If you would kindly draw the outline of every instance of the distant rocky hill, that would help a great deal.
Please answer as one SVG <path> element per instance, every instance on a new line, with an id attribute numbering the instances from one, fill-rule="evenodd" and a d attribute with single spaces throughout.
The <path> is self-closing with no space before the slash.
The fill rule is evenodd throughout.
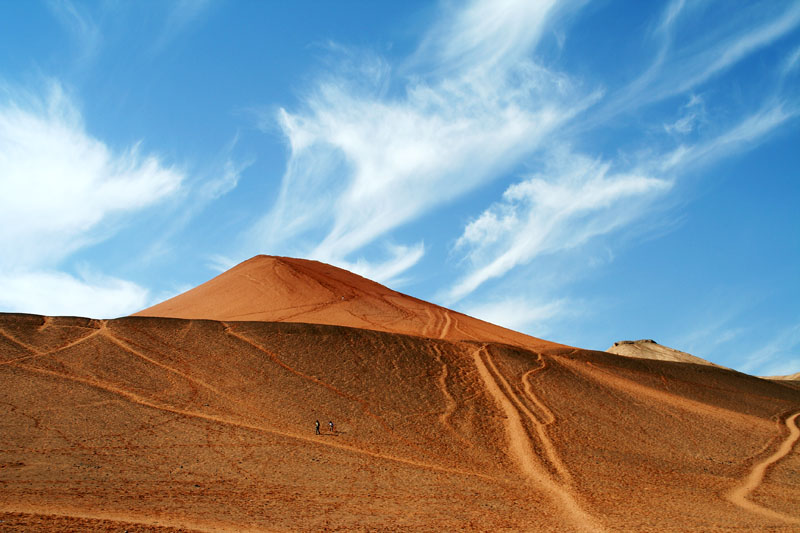
<path id="1" fill-rule="evenodd" d="M 613 346 L 606 351 L 614 354 L 637 358 L 679 362 L 718 366 L 708 361 L 690 354 L 671 348 L 661 345 L 650 339 L 643 339 L 633 341 L 627 340 L 615 342 Z"/>
<path id="2" fill-rule="evenodd" d="M 798 372 L 790 375 L 776 376 L 768 376 L 767 379 L 781 380 L 792 381 L 800 381 L 800 372 Z"/>

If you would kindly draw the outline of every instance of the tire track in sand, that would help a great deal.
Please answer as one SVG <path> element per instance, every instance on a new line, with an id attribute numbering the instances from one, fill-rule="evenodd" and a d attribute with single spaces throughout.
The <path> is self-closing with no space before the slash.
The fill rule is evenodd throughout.
<path id="1" fill-rule="evenodd" d="M 537 407 L 541 407 L 544 413 L 551 416 L 543 422 L 527 408 L 514 391 L 508 382 L 496 366 L 486 350 L 486 361 L 494 375 L 503 387 L 506 395 L 516 407 L 517 410 L 526 416 L 536 431 L 538 439 L 545 451 L 549 463 L 558 472 L 561 482 L 571 484 L 572 480 L 570 473 L 561 461 L 555 448 L 545 431 L 545 426 L 554 422 L 555 418 L 552 414 L 535 395 L 530 387 L 526 387 L 526 393 Z M 531 372 L 540 371 L 543 367 L 531 370 L 523 376 L 523 383 L 526 383 L 525 379 Z"/>
<path id="2" fill-rule="evenodd" d="M 431 311 L 429 307 L 425 307 L 424 311 L 428 317 L 428 320 L 424 324 L 421 333 L 423 337 L 430 337 L 430 331 L 432 327 L 435 322 L 435 314 Z"/>
<path id="3" fill-rule="evenodd" d="M 0 506 L 0 513 L 16 513 L 29 515 L 42 519 L 54 517 L 113 522 L 115 526 L 100 524 L 90 530 L 105 531 L 127 530 L 131 529 L 148 531 L 159 530 L 165 527 L 177 529 L 181 531 L 214 532 L 241 531 L 270 533 L 276 530 L 270 529 L 258 528 L 249 523 L 244 530 L 242 523 L 224 521 L 198 520 L 179 515 L 171 516 L 160 513 L 151 514 L 129 510 L 108 511 L 95 509 L 55 507 L 49 505 L 45 506 L 27 503 L 3 502 Z M 70 529 L 70 531 L 84 530 L 85 525 L 80 528 Z"/>
<path id="4" fill-rule="evenodd" d="M 522 380 L 524 391 L 526 396 L 536 407 L 542 416 L 538 417 L 520 402 L 518 404 L 522 412 L 524 412 L 532 424 L 543 447 L 547 456 L 548 461 L 558 473 L 562 482 L 572 486 L 573 480 L 569 471 L 563 463 L 554 445 L 546 432 L 546 427 L 554 423 L 556 419 L 552 412 L 535 394 L 529 378 L 533 374 L 541 371 L 546 368 L 546 364 L 540 353 L 538 355 L 541 366 L 538 368 L 530 370 L 522 376 Z M 497 376 L 503 379 L 501 374 L 491 362 Z M 506 390 L 511 390 L 510 386 L 505 382 Z"/>
<path id="5" fill-rule="evenodd" d="M 797 420 L 800 415 L 800 411 L 787 418 L 785 424 L 789 430 L 789 435 L 771 456 L 753 466 L 749 474 L 740 485 L 729 492 L 726 496 L 729 501 L 746 510 L 771 518 L 793 523 L 800 524 L 800 518 L 791 516 L 759 505 L 747 499 L 748 495 L 761 485 L 768 467 L 785 457 L 791 452 L 794 446 L 800 438 L 800 429 L 797 424 Z"/>
<path id="6" fill-rule="evenodd" d="M 557 502 L 558 506 L 571 520 L 575 529 L 585 531 L 603 531 L 602 526 L 580 506 L 573 491 L 554 477 L 541 462 L 535 452 L 531 440 L 531 436 L 524 426 L 521 415 L 520 402 L 506 381 L 500 374 L 492 361 L 486 345 L 484 345 L 473 352 L 473 359 L 479 374 L 485 385 L 488 392 L 506 415 L 504 423 L 509 442 L 509 451 L 518 464 L 524 476 L 536 487 L 544 491 Z M 505 386 L 506 392 L 495 378 L 493 372 L 497 375 L 498 380 Z M 484 363 L 484 357 L 488 363 Z"/>
<path id="7" fill-rule="evenodd" d="M 443 314 L 444 320 L 444 324 L 439 334 L 439 339 L 446 339 L 449 334 L 452 324 L 452 319 L 449 310 L 444 308 L 440 308 Z"/>
<path id="8" fill-rule="evenodd" d="M 449 375 L 448 366 L 444 360 L 441 349 L 437 346 L 433 344 L 432 349 L 435 355 L 436 359 L 441 365 L 441 373 L 438 379 L 438 386 L 445 400 L 445 409 L 439 416 L 442 425 L 458 440 L 468 448 L 473 448 L 473 444 L 458 432 L 451 422 L 452 417 L 458 407 L 458 404 L 450 392 L 447 385 L 447 380 Z"/>
<path id="9" fill-rule="evenodd" d="M 428 318 L 423 327 L 421 335 L 425 337 L 434 337 L 441 339 L 447 339 L 453 323 L 449 310 L 438 306 L 433 308 L 427 307 L 424 310 Z"/>
<path id="10" fill-rule="evenodd" d="M 450 313 L 454 330 L 459 333 L 464 337 L 461 338 L 465 339 L 480 340 L 475 335 L 466 331 L 460 327 L 460 320 L 456 317 L 452 317 L 452 313 Z"/>
<path id="11" fill-rule="evenodd" d="M 530 380 L 530 376 L 545 369 L 547 366 L 541 354 L 537 354 L 541 365 L 539 368 L 532 369 L 525 373 L 521 378 L 526 396 L 536 407 L 542 414 L 543 422 L 544 425 L 550 425 L 554 423 L 556 419 L 552 412 L 534 393 Z"/>

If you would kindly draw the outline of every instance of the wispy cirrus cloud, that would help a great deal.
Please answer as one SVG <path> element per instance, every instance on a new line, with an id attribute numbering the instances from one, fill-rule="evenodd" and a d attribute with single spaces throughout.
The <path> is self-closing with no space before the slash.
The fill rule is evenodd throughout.
<path id="1" fill-rule="evenodd" d="M 727 129 L 710 138 L 705 138 L 693 144 L 682 144 L 670 151 L 658 156 L 659 160 L 653 159 L 653 165 L 659 172 L 671 175 L 679 174 L 691 168 L 709 164 L 736 151 L 751 149 L 768 134 L 800 114 L 800 105 L 773 100 L 768 100 L 762 107 L 741 118 L 738 123 L 732 125 Z"/>
<path id="2" fill-rule="evenodd" d="M 178 191 L 184 178 L 180 170 L 166 166 L 154 155 L 142 154 L 138 144 L 116 154 L 100 141 L 86 133 L 78 110 L 59 84 L 50 84 L 48 95 L 43 99 L 29 93 L 16 93 L 17 98 L 7 97 L 0 107 L 0 180 L 4 193 L 0 198 L 0 225 L 16 230 L 0 234 L 0 247 L 5 250 L 14 250 L 14 254 L 4 254 L 0 260 L 0 267 L 11 268 L 24 265 L 54 264 L 73 251 L 102 237 L 110 217 L 146 207 Z"/>
<path id="3" fill-rule="evenodd" d="M 383 246 L 384 259 L 377 261 L 369 261 L 363 258 L 352 261 L 339 261 L 339 266 L 372 280 L 398 287 L 406 281 L 401 276 L 404 272 L 416 264 L 424 254 L 424 243 L 420 242 L 412 246 L 389 244 Z"/>
<path id="4" fill-rule="evenodd" d="M 175 39 L 208 13 L 210 8 L 214 5 L 215 0 L 176 0 L 176 1 L 165 4 L 167 10 L 163 20 L 163 25 L 160 31 L 152 42 L 149 49 L 149 53 L 154 55 L 160 52 L 171 43 Z"/>
<path id="5" fill-rule="evenodd" d="M 116 153 L 86 132 L 79 111 L 59 84 L 51 83 L 45 97 L 23 91 L 6 89 L 0 107 L 0 215 L 0 226 L 13 230 L 0 233 L 0 249 L 7 251 L 0 256 L 1 305 L 10 310 L 27 311 L 34 309 L 50 312 L 103 309 L 112 314 L 122 309 L 133 310 L 140 306 L 148 291 L 130 282 L 97 275 L 89 275 L 78 278 L 56 269 L 60 262 L 77 250 L 105 239 L 114 233 L 116 224 L 126 215 L 154 205 L 179 191 L 185 176 L 180 170 L 164 165 L 157 156 L 144 154 L 138 144 Z M 91 304 L 93 298 L 100 298 L 105 304 Z M 66 307 L 71 297 L 75 306 Z"/>
<path id="6" fill-rule="evenodd" d="M 538 257 L 573 249 L 601 236 L 612 233 L 647 215 L 654 201 L 666 194 L 681 177 L 731 154 L 752 148 L 769 133 L 798 115 L 799 110 L 771 100 L 762 108 L 743 118 L 715 136 L 660 152 L 651 149 L 643 154 L 632 154 L 622 158 L 631 169 L 612 171 L 612 163 L 595 160 L 562 148 L 551 148 L 549 161 L 541 173 L 509 187 L 505 192 L 501 201 L 495 203 L 467 224 L 453 251 L 469 261 L 467 273 L 439 296 L 452 305 L 468 296 L 489 280 L 501 277 L 513 269 L 529 265 Z"/>
<path id="7" fill-rule="evenodd" d="M 755 2 L 732 11 L 723 3 L 688 3 L 683 0 L 673 0 L 664 11 L 660 22 L 649 37 L 658 43 L 653 59 L 640 75 L 611 94 L 590 124 L 597 125 L 621 113 L 627 113 L 644 106 L 691 91 L 727 71 L 756 52 L 785 36 L 800 25 L 800 4 L 789 2 L 780 10 L 781 3 Z M 688 32 L 686 26 L 708 18 L 715 18 L 714 24 L 707 24 L 702 32 Z"/>
<path id="8" fill-rule="evenodd" d="M 218 3 L 214 0 L 177 0 L 170 2 L 156 3 L 145 6 L 132 3 L 109 2 L 97 3 L 75 2 L 71 0 L 48 0 L 47 4 L 52 14 L 71 37 L 73 45 L 78 51 L 75 58 L 80 66 L 86 66 L 99 55 L 107 52 L 105 47 L 113 46 L 119 35 L 130 27 L 129 20 L 136 19 L 144 23 L 137 26 L 137 37 L 143 40 L 137 49 L 151 59 L 161 53 L 183 35 L 196 28 Z M 142 7 L 146 8 L 151 16 L 143 17 L 137 11 Z M 159 14 L 152 18 L 153 13 Z"/>
<path id="9" fill-rule="evenodd" d="M 500 277 L 517 266 L 527 264 L 537 256 L 577 247 L 594 237 L 613 231 L 638 216 L 644 207 L 636 202 L 646 201 L 670 189 L 670 183 L 638 172 L 612 172 L 609 163 L 595 160 L 562 149 L 556 152 L 543 172 L 511 186 L 504 192 L 502 200 L 494 204 L 466 226 L 455 245 L 456 251 L 464 253 L 471 265 L 470 272 L 454 284 L 444 296 L 450 303 L 459 301 L 490 279 Z M 621 202 L 625 202 L 625 208 L 618 208 Z"/>
<path id="10" fill-rule="evenodd" d="M 800 23 L 800 8 L 793 3 L 747 5 L 738 13 L 712 3 L 671 2 L 642 32 L 632 31 L 626 46 L 655 47 L 653 56 L 621 83 L 587 70 L 563 72 L 539 53 L 541 42 L 555 31 L 561 48 L 569 45 L 568 25 L 585 2 L 475 1 L 462 5 L 446 4 L 412 55 L 392 61 L 368 51 L 356 51 L 336 45 L 330 71 L 318 76 L 295 109 L 282 108 L 275 118 L 287 142 L 288 160 L 276 202 L 251 232 L 251 247 L 320 259 L 369 275 L 385 272 L 397 277 L 423 258 L 422 237 L 404 232 L 406 243 L 389 252 L 385 242 L 396 242 L 395 231 L 493 182 L 501 182 L 502 197 L 487 197 L 459 233 L 449 237 L 457 273 L 437 297 L 486 314 L 501 307 L 487 302 L 511 302 L 519 309 L 525 295 L 482 292 L 498 288 L 488 282 L 524 271 L 533 279 L 538 258 L 574 251 L 646 218 L 654 201 L 669 197 L 676 184 L 702 167 L 757 144 L 797 115 L 797 97 L 776 83 L 773 91 L 730 107 L 730 95 L 707 89 L 709 82 L 723 78 L 761 50 L 790 34 Z M 597 140 L 612 134 L 627 141 L 611 149 L 603 148 Z M 791 56 L 771 73 L 778 79 L 794 69 Z M 704 32 L 686 30 L 698 21 L 713 21 Z M 546 305 L 531 296 L 530 310 Z"/>
<path id="11" fill-rule="evenodd" d="M 604 96 L 597 104 L 568 122 L 566 136 L 602 135 L 605 128 L 619 127 L 618 117 L 637 111 L 638 122 L 649 116 L 642 108 L 677 95 L 684 95 L 686 103 L 678 109 L 678 118 L 668 123 L 661 122 L 666 137 L 648 136 L 647 147 L 619 150 L 606 161 L 564 149 L 555 141 L 543 147 L 545 166 L 539 174 L 508 188 L 501 199 L 472 219 L 456 242 L 454 253 L 467 260 L 466 273 L 439 295 L 453 304 L 467 297 L 492 278 L 501 278 L 514 269 L 526 269 L 531 280 L 539 279 L 534 264 L 537 257 L 569 250 L 625 227 L 647 215 L 652 201 L 667 194 L 677 181 L 725 157 L 751 148 L 799 114 L 796 98 L 777 90 L 732 117 L 726 109 L 724 118 L 710 114 L 704 98 L 693 91 L 800 25 L 800 10 L 795 4 L 781 10 L 765 9 L 745 15 L 725 18 L 707 31 L 716 38 L 674 39 L 681 34 L 689 11 L 703 10 L 704 6 L 675 0 L 668 5 L 652 35 L 661 43 L 654 58 L 632 82 Z M 519 298 L 519 294 L 507 294 L 509 302 Z M 503 298 L 503 294 L 492 293 L 491 298 Z M 474 298 L 462 305 L 474 306 Z M 547 292 L 534 281 L 531 285 Z"/>
<path id="12" fill-rule="evenodd" d="M 788 75 L 795 70 L 800 66 L 800 47 L 796 47 L 792 53 L 790 53 L 784 61 L 781 71 L 784 76 Z"/>
<path id="13" fill-rule="evenodd" d="M 766 376 L 785 375 L 796 373 L 800 362 L 800 322 L 778 332 L 776 336 L 759 349 L 745 356 L 745 362 L 740 366 L 743 372 L 757 372 Z"/>
<path id="14" fill-rule="evenodd" d="M 711 42 L 717 42 L 716 46 L 706 48 L 702 53 L 696 54 L 684 82 L 676 87 L 677 91 L 682 92 L 695 85 L 702 82 L 734 65 L 752 53 L 782 37 L 800 25 L 800 4 L 789 2 L 787 8 L 776 13 L 770 9 L 765 9 L 769 14 L 764 14 L 765 6 L 749 6 L 742 12 L 738 13 L 733 23 L 714 35 L 706 36 Z M 756 20 L 754 29 L 742 32 L 742 22 L 749 28 L 753 27 Z"/>
<path id="15" fill-rule="evenodd" d="M 410 64 L 426 64 L 438 75 L 462 75 L 466 72 L 485 72 L 495 70 L 506 70 L 510 64 L 521 58 L 527 58 L 542 36 L 546 23 L 558 10 L 573 9 L 578 2 L 558 2 L 551 0 L 532 2 L 517 0 L 499 0 L 494 2 L 474 1 L 465 4 L 461 10 L 445 13 L 433 26 L 423 39 L 418 49 L 410 59 Z"/>
<path id="16" fill-rule="evenodd" d="M 670 124 L 665 124 L 664 128 L 667 133 L 682 135 L 690 134 L 698 125 L 706 121 L 706 112 L 704 103 L 701 97 L 697 95 L 692 95 L 689 100 L 682 108 L 683 113 L 682 116 Z"/>
<path id="17" fill-rule="evenodd" d="M 75 276 L 57 270 L 44 269 L 30 271 L 6 273 L 0 270 L 0 306 L 4 311 L 21 312 L 49 315 L 77 315 L 98 318 L 115 318 L 146 307 L 149 301 L 148 290 L 133 282 L 98 274 L 87 274 Z"/>
<path id="18" fill-rule="evenodd" d="M 520 56 L 533 46 L 555 3 L 506 2 L 501 4 L 472 3 L 451 22 L 441 21 L 419 47 L 425 52 L 410 60 L 399 78 L 390 64 L 378 56 L 347 51 L 341 65 L 347 71 L 322 77 L 308 94 L 300 111 L 281 110 L 278 119 L 291 151 L 277 203 L 254 232 L 255 239 L 261 246 L 280 247 L 288 242 L 306 242 L 302 249 L 293 252 L 338 264 L 351 264 L 350 256 L 395 229 L 497 177 L 519 162 L 520 157 L 536 149 L 557 127 L 596 100 L 598 94 L 585 94 L 571 85 L 569 78 Z M 420 243 L 405 247 L 411 257 L 420 258 Z M 400 261 L 407 266 L 414 264 L 406 257 Z M 361 271 L 370 270 L 362 262 Z"/>
<path id="19" fill-rule="evenodd" d="M 472 316 L 478 317 L 491 323 L 502 325 L 513 330 L 534 332 L 538 336 L 545 336 L 548 332 L 548 323 L 572 309 L 571 302 L 564 299 L 546 300 L 530 298 L 525 295 L 518 295 L 499 300 L 492 300 L 484 301 L 465 307 L 464 312 Z"/>
<path id="20" fill-rule="evenodd" d="M 102 33 L 99 25 L 85 5 L 77 5 L 69 0 L 49 0 L 47 4 L 53 14 L 59 22 L 70 34 L 79 48 L 78 61 L 86 62 L 92 59 L 98 51 L 102 43 Z"/>

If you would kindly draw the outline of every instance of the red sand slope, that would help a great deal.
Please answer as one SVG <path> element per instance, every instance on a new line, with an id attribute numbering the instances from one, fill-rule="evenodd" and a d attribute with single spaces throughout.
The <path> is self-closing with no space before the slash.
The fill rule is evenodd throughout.
<path id="1" fill-rule="evenodd" d="M 234 321 L 298 322 L 335 325 L 453 340 L 473 340 L 501 342 L 534 348 L 555 344 L 473 318 L 392 290 L 382 285 L 337 267 L 311 260 L 259 255 L 242 263 L 211 280 L 173 298 L 132 315 Z"/>
<path id="2" fill-rule="evenodd" d="M 322 294 L 306 289 L 318 316 L 369 317 L 372 329 L 302 323 L 131 317 L 108 321 L 0 313 L 0 530 L 84 530 L 323 531 L 327 530 L 436 531 L 800 531 L 800 455 L 798 451 L 800 390 L 714 366 L 632 358 L 571 348 L 533 339 L 529 347 L 492 342 L 494 327 L 376 287 L 364 279 L 346 309 L 336 304 L 338 292 L 354 282 L 334 276 L 314 278 Z M 250 280 L 283 309 L 294 298 L 288 290 Z M 366 314 L 368 300 L 381 310 L 388 300 L 404 311 Z M 204 296 L 222 304 L 247 301 L 208 291 Z M 286 261 L 258 259 L 288 276 Z M 390 328 L 423 329 L 411 335 L 376 330 Z M 315 419 L 323 423 L 322 435 L 314 435 Z M 325 428 L 330 418 L 338 424 L 335 434 Z M 409 322 L 380 319 L 405 314 Z M 483 340 L 451 340 L 452 336 L 479 337 Z"/>

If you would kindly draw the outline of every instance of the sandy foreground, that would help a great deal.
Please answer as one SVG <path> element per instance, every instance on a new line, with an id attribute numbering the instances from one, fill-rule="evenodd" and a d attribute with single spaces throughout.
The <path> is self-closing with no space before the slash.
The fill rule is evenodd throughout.
<path id="1" fill-rule="evenodd" d="M 109 320 L 0 313 L 0 530 L 162 531 L 177 530 L 226 531 L 450 531 L 800 531 L 800 389 L 710 365 L 634 358 L 567 347 L 505 330 L 395 292 L 326 265 L 259 256 L 222 275 L 212 289 L 202 285 L 181 302 L 164 302 L 188 317 L 138 316 Z M 229 319 L 244 308 L 265 313 L 251 320 Z M 321 435 L 315 435 L 314 420 L 321 421 Z"/>

